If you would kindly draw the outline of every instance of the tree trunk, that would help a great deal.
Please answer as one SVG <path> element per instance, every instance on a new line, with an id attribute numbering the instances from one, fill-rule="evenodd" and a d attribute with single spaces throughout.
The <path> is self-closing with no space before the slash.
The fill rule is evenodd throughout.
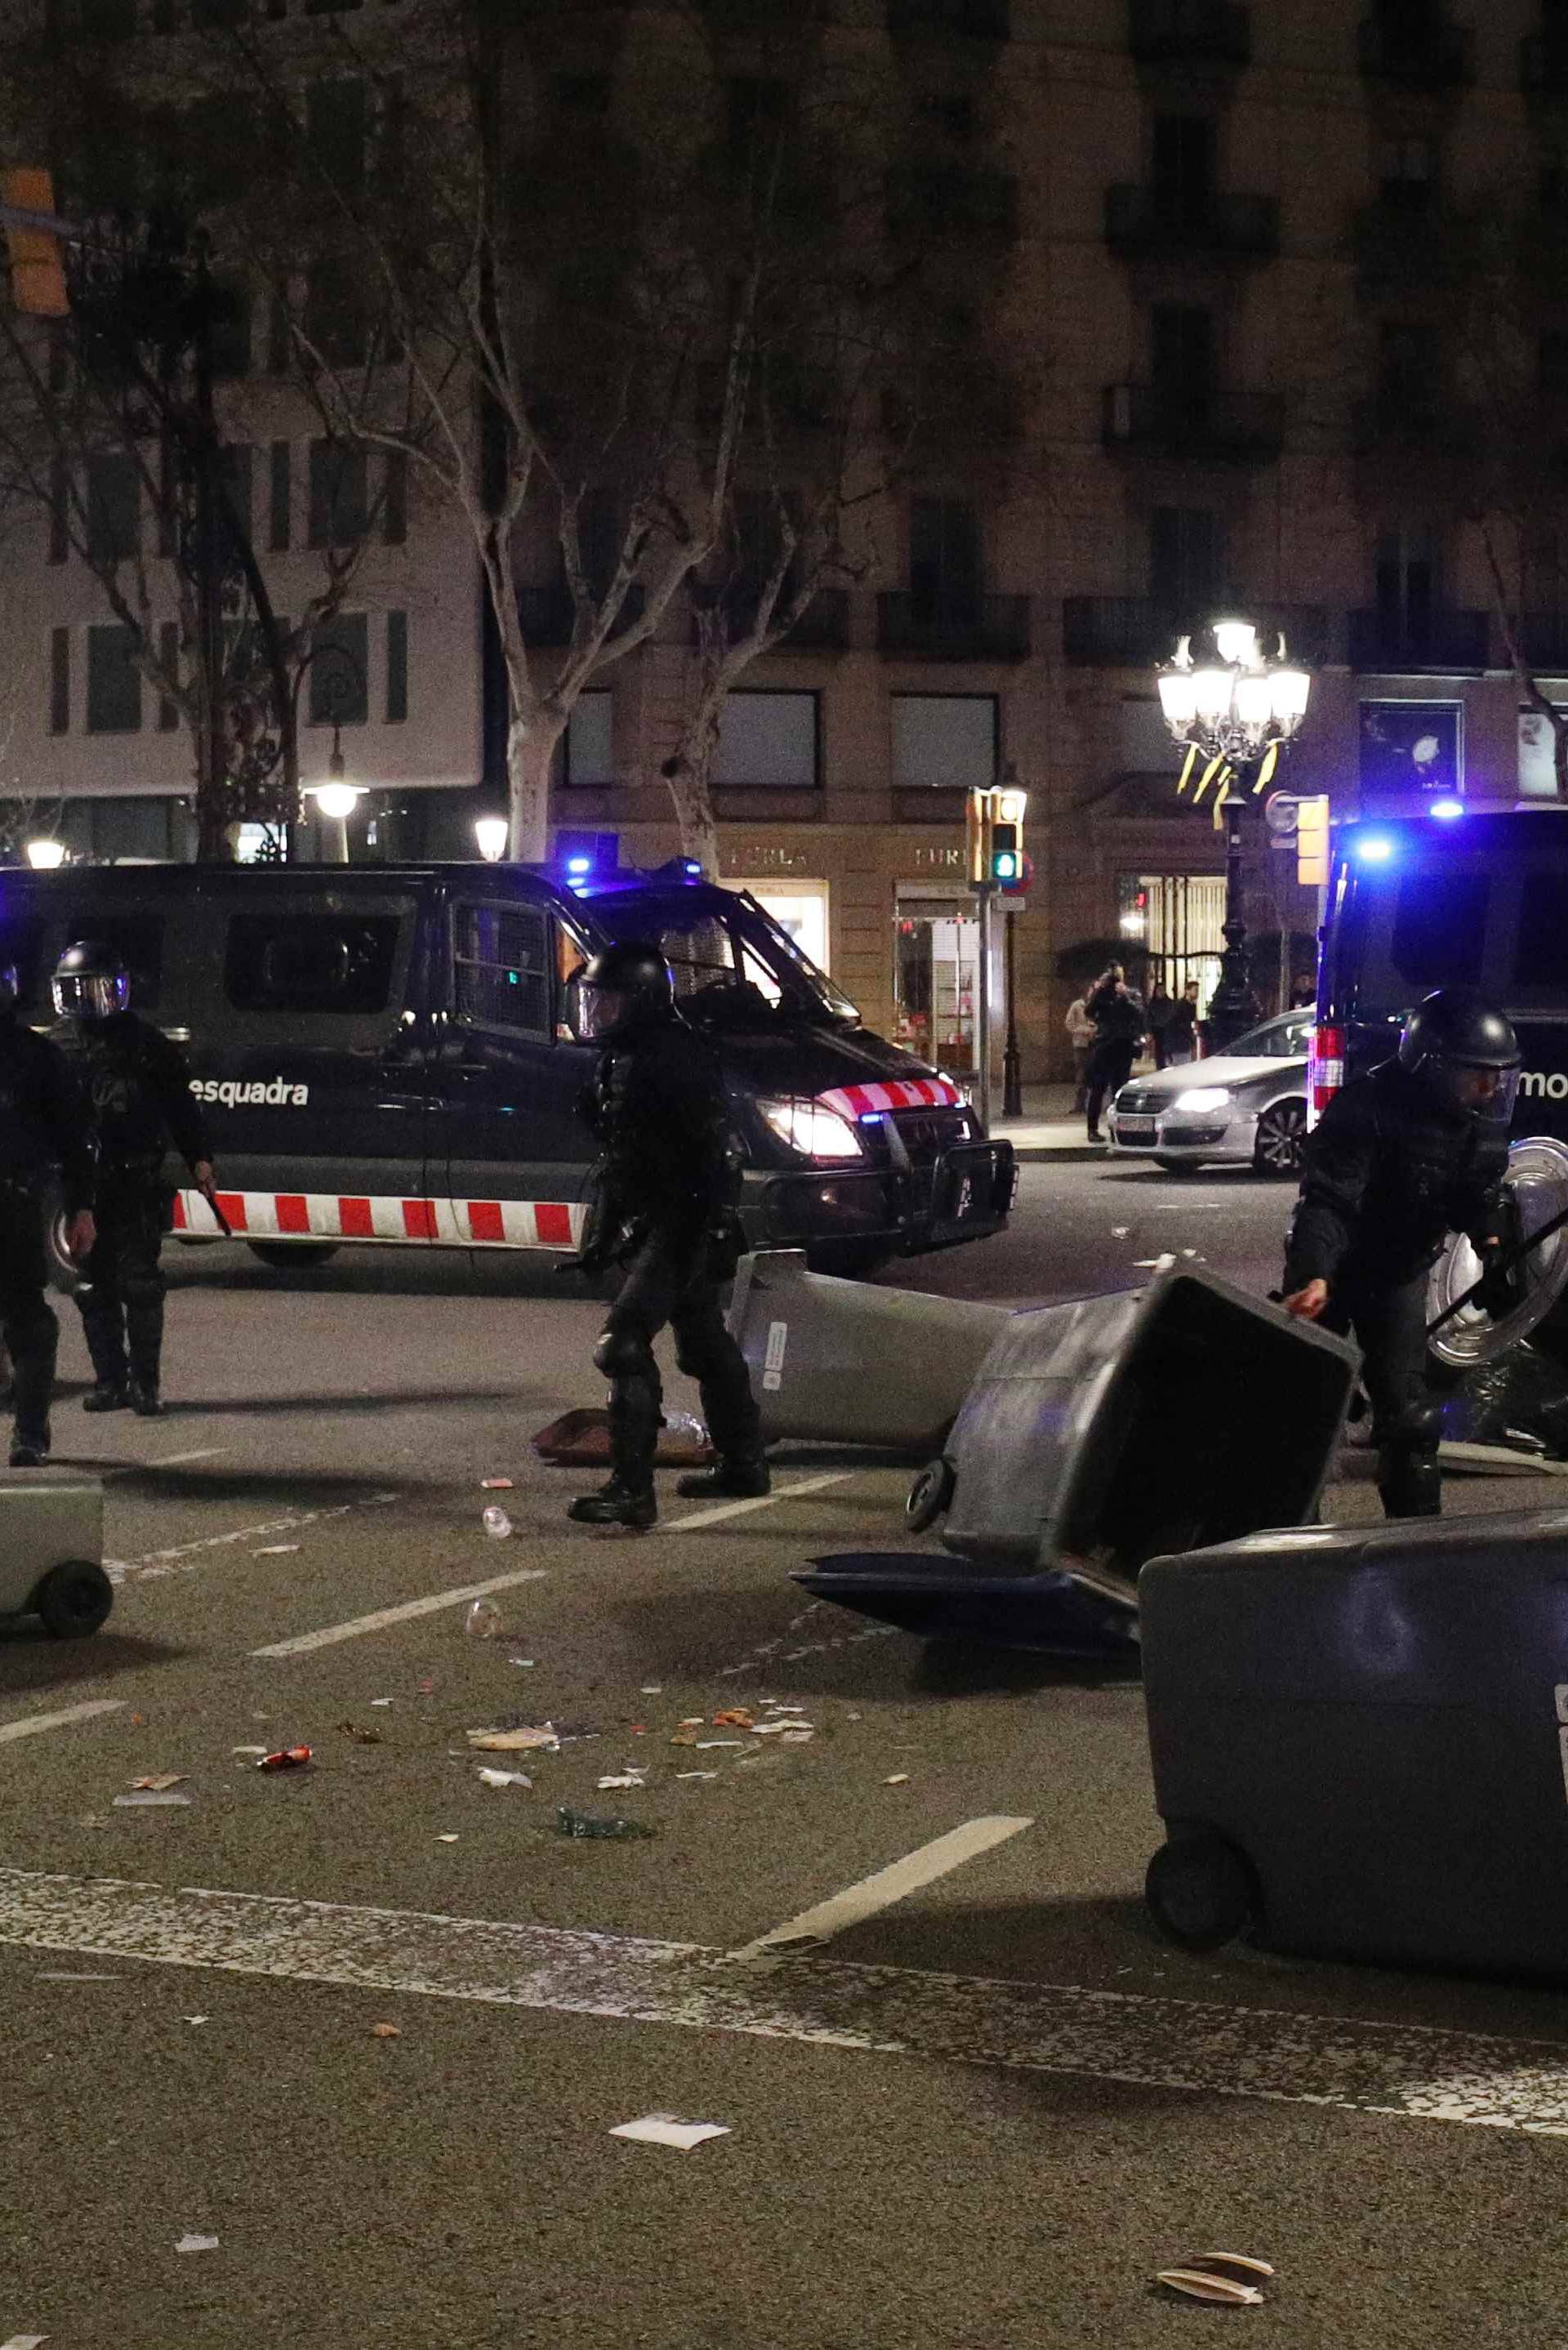
<path id="1" fill-rule="evenodd" d="M 514 861 L 542 864 L 547 859 L 550 781 L 555 751 L 565 729 L 565 721 L 520 716 L 514 711 L 508 723 L 507 754 L 510 832 L 508 854 Z"/>
<path id="2" fill-rule="evenodd" d="M 701 864 L 704 879 L 717 881 L 721 876 L 718 827 L 711 798 L 711 771 L 717 746 L 725 687 L 716 681 L 704 684 L 688 715 L 673 755 L 664 763 L 660 771 L 668 784 L 679 828 L 681 856 Z"/>

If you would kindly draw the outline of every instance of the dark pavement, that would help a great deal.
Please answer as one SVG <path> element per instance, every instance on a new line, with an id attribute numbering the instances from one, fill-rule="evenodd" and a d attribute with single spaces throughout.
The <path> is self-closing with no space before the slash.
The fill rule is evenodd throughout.
<path id="1" fill-rule="evenodd" d="M 643 1539 L 568 1527 L 572 1475 L 539 1465 L 526 1439 L 566 1406 L 600 1400 L 587 1353 L 600 1309 L 545 1265 L 373 1251 L 280 1276 L 236 1248 L 172 1252 L 169 1417 L 157 1424 L 57 1411 L 57 1458 L 103 1467 L 119 1604 L 103 1635 L 78 1647 L 0 1629 L 0 2057 L 11 2091 L 0 2185 L 0 2341 L 210 2350 L 274 2339 L 322 2349 L 617 2345 L 1156 2345 L 1241 2324 L 1302 2350 L 1557 2342 L 1563 2277 L 1553 2226 L 1568 2163 L 1568 2019 L 1553 1991 L 1284 1960 L 1241 1950 L 1187 1959 L 1154 1935 L 1138 1888 L 1157 1841 L 1137 1682 L 981 1651 L 940 1651 L 803 1598 L 787 1572 L 817 1550 L 898 1548 L 909 1467 L 816 1445 L 783 1451 L 770 1506 L 722 1518 L 668 1494 L 662 1531 Z M 1142 1261 L 1185 1250 L 1260 1289 L 1274 1281 L 1288 1192 L 1253 1180 L 1076 1166 L 1026 1169 L 1023 1209 L 1006 1238 L 888 1271 L 895 1284 L 1023 1304 L 1136 1282 Z M 791 1958 L 726 1955 L 955 1833 L 971 1856 Z M 1271 2307 L 1231 2315 L 1154 2293 L 1154 2268 L 1213 2246 L 1265 2256 L 1281 2270 Z M 612 2139 L 614 2125 L 659 2109 L 731 2130 L 691 2153 Z M 475 1752 L 466 1732 L 517 1716 L 576 1732 L 556 1752 Z M 637 1841 L 565 1841 L 552 1831 L 559 1803 L 626 1817 L 655 1831 Z M 1555 1484 L 1467 1481 L 1450 1507 L 1550 1505 Z M 471 1640 L 456 1593 L 502 1578 L 503 1638 Z M 176 1771 L 188 1805 L 116 1808 L 136 1776 Z M 1346 1456 L 1331 1513 L 1376 1514 L 1362 1460 Z M 309 1772 L 265 1776 L 241 1749 L 306 1741 Z M 757 1733 L 772 1701 L 797 1704 L 810 1741 Z M 479 1765 L 524 1772 L 533 1786 L 485 1787 Z M 491 1498 L 514 1521 L 505 1542 L 480 1529 Z M 87 1366 L 74 1328 L 63 1359 L 78 1393 Z"/>

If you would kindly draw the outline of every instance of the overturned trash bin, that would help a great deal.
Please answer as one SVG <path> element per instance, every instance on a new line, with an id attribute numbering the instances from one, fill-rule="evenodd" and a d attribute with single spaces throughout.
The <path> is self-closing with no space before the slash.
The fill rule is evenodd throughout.
<path id="1" fill-rule="evenodd" d="M 941 1298 L 808 1272 L 804 1251 L 775 1251 L 742 1256 L 735 1278 L 727 1323 L 745 1357 L 766 1440 L 804 1439 L 907 1451 L 916 1459 L 941 1445 L 998 1331 L 1012 1317 L 1005 1307 Z"/>
<path id="2" fill-rule="evenodd" d="M 1560 1509 L 1265 1533 L 1198 1554 L 1151 1562 L 1139 1580 L 1148 1730 L 1157 1803 L 1170 1839 L 1149 1864 L 1147 1898 L 1160 1929 L 1184 1948 L 1208 1950 L 1242 1935 L 1279 1952 L 1568 1978 L 1568 1654 L 1563 1640 L 1568 1513 Z"/>
<path id="3" fill-rule="evenodd" d="M 102 1565 L 103 1490 L 99 1479 L 60 1469 L 0 1473 L 0 1616 L 36 1614 L 52 1637 L 67 1639 L 96 1633 L 111 1612 L 114 1589 Z"/>
<path id="4" fill-rule="evenodd" d="M 910 1523 L 919 1529 L 947 1510 L 941 1542 L 959 1560 L 882 1557 L 873 1576 L 865 1558 L 817 1560 L 798 1580 L 815 1594 L 932 1636 L 982 1638 L 1003 1646 L 1051 1647 L 1050 1619 L 1058 1611 L 1066 1644 L 1076 1650 L 1088 1601 L 1115 1632 L 1112 1649 L 1136 1638 L 1137 1577 L 1146 1560 L 1313 1517 L 1341 1433 L 1359 1361 L 1355 1348 L 1200 1268 L 1168 1262 L 1145 1288 L 1009 1315 L 983 1360 L 941 1456 L 928 1468 L 910 1496 Z"/>

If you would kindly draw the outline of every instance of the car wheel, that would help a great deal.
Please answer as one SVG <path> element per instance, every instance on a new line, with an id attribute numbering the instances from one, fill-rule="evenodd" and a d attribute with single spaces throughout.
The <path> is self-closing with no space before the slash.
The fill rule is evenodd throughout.
<path id="1" fill-rule="evenodd" d="M 955 1473 L 951 1463 L 945 1458 L 938 1458 L 927 1465 L 917 1477 L 907 1498 L 905 1508 L 906 1525 L 912 1534 L 928 1530 L 950 1505 L 955 1487 Z"/>
<path id="2" fill-rule="evenodd" d="M 1305 1101 L 1288 1100 L 1275 1104 L 1259 1117 L 1253 1155 L 1254 1169 L 1261 1174 L 1275 1178 L 1299 1178 L 1308 1122 Z"/>
<path id="3" fill-rule="evenodd" d="M 253 1241 L 247 1243 L 254 1255 L 265 1264 L 280 1269 L 310 1267 L 325 1263 L 337 1253 L 337 1244 L 330 1243 L 299 1243 Z"/>
<path id="4" fill-rule="evenodd" d="M 1146 1876 L 1145 1900 L 1162 1934 L 1182 1950 L 1198 1952 L 1214 1951 L 1258 1925 L 1261 1907 L 1256 1881 L 1246 1855 L 1217 1832 L 1203 1830 L 1179 1835 L 1153 1854 Z"/>
<path id="5" fill-rule="evenodd" d="M 101 1565 L 90 1561 L 68 1561 L 54 1567 L 42 1578 L 33 1596 L 32 1605 L 51 1637 L 63 1639 L 88 1637 L 99 1629 L 109 1615 L 114 1598 L 113 1586 Z"/>

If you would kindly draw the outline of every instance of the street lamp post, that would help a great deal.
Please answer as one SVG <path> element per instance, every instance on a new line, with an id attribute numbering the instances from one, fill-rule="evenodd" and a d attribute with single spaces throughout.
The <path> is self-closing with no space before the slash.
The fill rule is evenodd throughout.
<path id="1" fill-rule="evenodd" d="M 1211 627 L 1218 659 L 1195 665 L 1189 636 L 1179 639 L 1173 660 L 1157 672 L 1162 710 L 1173 737 L 1187 752 L 1179 791 L 1192 784 L 1198 800 L 1212 786 L 1226 828 L 1226 900 L 1220 981 L 1209 1007 L 1207 1025 L 1210 1043 L 1222 1051 L 1258 1017 L 1258 1006 L 1248 977 L 1243 907 L 1243 813 L 1271 780 L 1280 755 L 1293 742 L 1305 713 L 1312 681 L 1306 671 L 1289 660 L 1282 635 L 1276 658 L 1262 654 L 1253 625 L 1241 619 L 1221 619 Z"/>

